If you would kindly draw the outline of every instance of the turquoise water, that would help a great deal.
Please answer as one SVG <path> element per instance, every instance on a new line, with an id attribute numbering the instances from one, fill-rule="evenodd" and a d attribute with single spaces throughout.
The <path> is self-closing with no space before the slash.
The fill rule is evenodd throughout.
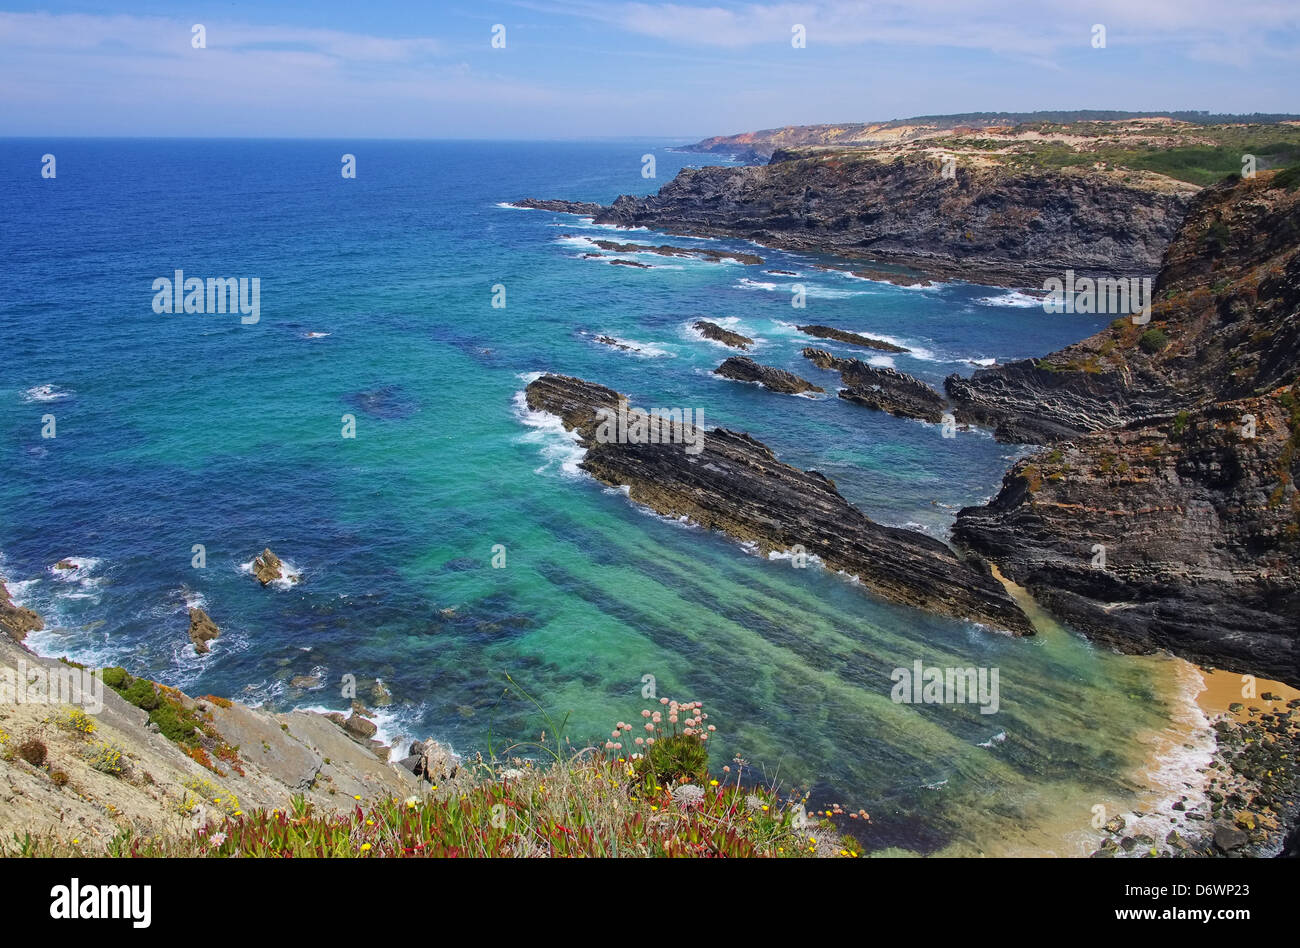
<path id="1" fill-rule="evenodd" d="M 1045 314 L 1011 291 L 957 284 L 910 290 L 812 269 L 824 260 L 750 245 L 596 228 L 581 218 L 498 206 L 530 195 L 601 201 L 653 190 L 695 157 L 640 143 L 534 143 L 0 141 L 0 333 L 5 349 L 0 386 L 0 566 L 20 600 L 44 613 L 51 628 L 31 639 L 41 652 L 118 665 L 196 693 L 216 693 L 275 706 L 345 707 L 340 678 L 381 679 L 394 697 L 382 716 L 386 735 L 437 736 L 464 752 L 536 737 L 544 723 L 532 706 L 503 694 L 507 672 L 586 741 L 639 714 L 643 675 L 655 675 L 659 695 L 704 699 L 719 730 L 715 765 L 738 753 L 759 773 L 872 812 L 869 847 L 976 850 L 1014 837 L 1028 820 L 1089 820 L 1088 801 L 1129 792 L 1139 736 L 1169 722 L 1168 669 L 1099 652 L 1062 629 L 1025 641 L 881 602 L 842 577 L 756 557 L 728 539 L 652 515 L 576 471 L 576 448 L 554 424 L 523 411 L 519 394 L 533 372 L 577 374 L 628 393 L 636 406 L 697 408 L 707 423 L 749 431 L 794 465 L 819 469 L 877 520 L 945 535 L 957 508 L 988 499 L 1017 450 L 976 431 L 943 440 L 937 427 L 872 412 L 833 397 L 837 379 L 799 357 L 804 344 L 860 355 L 794 331 L 794 323 L 820 322 L 895 340 L 913 349 L 891 363 L 934 384 L 983 360 L 1035 356 L 1091 334 L 1104 320 Z M 892 703 L 891 669 L 925 664 L 1000 668 L 1001 710 Z M 242 326 L 237 315 L 154 314 L 152 282 L 180 268 L 189 276 L 260 278 L 260 322 Z M 728 352 L 689 331 L 702 316 L 759 339 L 753 357 L 813 379 L 832 393 L 816 399 L 786 397 L 710 375 Z M 765 257 L 761 267 L 640 255 L 644 270 L 583 258 L 593 237 L 742 250 Z M 302 575 L 298 585 L 261 588 L 244 565 L 268 544 Z M 186 605 L 202 605 L 224 631 L 210 655 L 195 656 L 187 638 Z M 805 310 L 790 307 L 790 282 L 809 288 Z M 656 153 L 659 179 L 640 177 L 644 152 Z M 357 155 L 357 179 L 339 176 L 342 153 Z M 57 154 L 57 179 L 40 178 L 43 153 Z M 641 349 L 632 353 L 595 342 L 604 333 Z M 343 414 L 356 416 L 356 438 L 342 438 Z M 45 414 L 55 415 L 56 438 L 40 437 Z M 506 307 L 492 308 L 493 285 L 506 286 Z M 491 568 L 496 544 L 506 547 L 506 568 Z M 206 547 L 206 567 L 192 567 L 193 545 Z M 293 677 L 316 675 L 320 687 L 292 687 Z M 52 570 L 66 556 L 82 568 Z"/>

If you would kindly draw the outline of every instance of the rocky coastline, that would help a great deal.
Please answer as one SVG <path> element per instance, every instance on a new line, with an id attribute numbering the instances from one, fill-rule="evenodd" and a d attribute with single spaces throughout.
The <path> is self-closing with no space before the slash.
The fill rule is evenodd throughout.
<path id="1" fill-rule="evenodd" d="M 617 410 L 623 396 L 610 388 L 568 376 L 544 375 L 530 383 L 524 391 L 529 408 L 558 417 L 587 450 L 580 466 L 603 484 L 628 488 L 629 498 L 667 516 L 682 517 L 755 546 L 761 555 L 801 549 L 807 557 L 817 557 L 830 569 L 856 576 L 865 587 L 889 600 L 1022 635 L 1034 634 L 1030 620 L 979 558 L 962 558 L 944 543 L 916 531 L 879 525 L 845 500 L 826 476 L 782 463 L 766 445 L 747 434 L 716 428 L 704 434 L 702 452 L 690 455 L 682 447 L 688 440 L 682 431 L 659 443 L 603 443 L 596 438 L 600 409 Z"/>
<path id="2" fill-rule="evenodd" d="M 1164 649 L 1198 662 L 1296 683 L 1300 678 L 1300 451 L 1300 194 L 1274 184 L 1274 173 L 1262 173 L 1254 180 L 1227 182 L 1201 193 L 1170 248 L 1159 276 L 1149 324 L 1122 317 L 1093 337 L 1044 358 L 977 371 L 969 380 L 949 379 L 946 387 L 954 405 L 977 422 L 994 425 L 1002 439 L 1048 445 L 1013 466 L 989 504 L 960 510 L 953 531 L 954 543 L 987 557 L 1063 622 L 1112 648 L 1138 653 Z"/>
<path id="3" fill-rule="evenodd" d="M 606 207 L 587 202 L 526 198 L 513 206 L 590 216 L 596 224 L 651 228 L 671 234 L 735 238 L 789 251 L 823 253 L 902 268 L 923 275 L 903 278 L 913 285 L 926 279 L 961 280 L 999 286 L 1041 286 L 1045 278 L 1073 269 L 1079 276 L 1144 276 L 1155 272 L 1196 188 L 1149 183 L 1082 168 L 1047 169 L 969 162 L 959 164 L 950 177 L 943 176 L 935 154 L 788 148 L 776 150 L 762 166 L 685 168 L 654 196 L 621 196 Z"/>
<path id="4" fill-rule="evenodd" d="M 947 401 L 934 389 L 911 376 L 889 367 L 874 367 L 855 359 L 842 359 L 822 349 L 807 346 L 801 354 L 819 368 L 839 372 L 845 387 L 839 391 L 839 397 L 875 410 L 884 411 L 899 417 L 913 418 L 933 423 L 941 422 L 948 406 Z"/>

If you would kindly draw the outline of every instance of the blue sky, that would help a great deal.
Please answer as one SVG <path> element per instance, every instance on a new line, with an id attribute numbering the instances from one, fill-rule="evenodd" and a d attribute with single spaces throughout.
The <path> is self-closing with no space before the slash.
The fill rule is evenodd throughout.
<path id="1" fill-rule="evenodd" d="M 1217 0 L 928 0 L 782 2 L 547 0 L 400 3 L 287 0 L 281 2 L 5 2 L 0 12 L 0 135 L 262 136 L 535 139 L 615 137 L 696 138 L 792 124 L 868 121 L 947 112 L 1090 108 L 1300 112 L 1300 0 L 1260 0 L 1226 5 Z M 191 48 L 191 28 L 205 26 L 207 48 Z M 790 44 L 795 23 L 806 27 L 806 49 Z M 493 25 L 505 25 L 505 49 L 491 47 Z M 1106 48 L 1093 48 L 1093 24 L 1106 26 Z"/>

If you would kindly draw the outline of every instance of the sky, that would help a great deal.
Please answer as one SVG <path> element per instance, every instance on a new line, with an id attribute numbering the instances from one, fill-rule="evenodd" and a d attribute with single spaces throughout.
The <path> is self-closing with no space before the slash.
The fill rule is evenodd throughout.
<path id="1" fill-rule="evenodd" d="M 126 136 L 495 139 L 660 138 L 688 140 L 787 125 L 885 120 L 927 114 L 1048 109 L 1203 110 L 1214 112 L 1300 112 L 1300 0 L 953 0 L 771 2 L 574 0 L 429 0 L 405 3 L 347 0 L 112 2 L 0 2 L 0 136 Z M 204 48 L 194 46 L 194 25 L 203 25 Z M 806 45 L 795 46 L 795 26 L 803 26 Z M 1105 27 L 1105 47 L 1096 46 L 1097 26 Z"/>

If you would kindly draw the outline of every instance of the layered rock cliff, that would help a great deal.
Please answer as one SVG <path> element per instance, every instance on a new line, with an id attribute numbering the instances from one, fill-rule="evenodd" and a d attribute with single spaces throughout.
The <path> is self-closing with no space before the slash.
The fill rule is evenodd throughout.
<path id="1" fill-rule="evenodd" d="M 1048 440 L 1056 443 L 1013 467 L 989 505 L 961 510 L 952 535 L 958 544 L 989 557 L 1059 617 L 1098 640 L 1132 652 L 1164 647 L 1193 660 L 1297 682 L 1300 676 L 1300 451 L 1300 192 L 1286 189 L 1271 172 L 1249 181 L 1226 182 L 1199 195 L 1164 260 L 1149 325 L 1120 318 L 1111 328 L 1045 359 L 977 372 L 969 381 L 948 380 L 953 400 L 1014 440 Z"/>
<path id="2" fill-rule="evenodd" d="M 1001 285 L 1035 285 L 1069 267 L 1078 272 L 1117 275 L 1154 272 L 1195 188 L 1166 180 L 1160 187 L 1123 175 L 1079 168 L 1052 170 L 1014 167 L 987 160 L 965 160 L 945 178 L 939 155 L 925 152 L 782 150 L 765 166 L 685 168 L 654 196 L 623 196 L 595 214 L 595 222 L 629 227 L 644 226 L 670 232 L 742 238 L 785 249 L 821 252 L 904 265 L 938 276 Z M 519 205 L 590 214 L 590 205 L 530 200 Z"/>

